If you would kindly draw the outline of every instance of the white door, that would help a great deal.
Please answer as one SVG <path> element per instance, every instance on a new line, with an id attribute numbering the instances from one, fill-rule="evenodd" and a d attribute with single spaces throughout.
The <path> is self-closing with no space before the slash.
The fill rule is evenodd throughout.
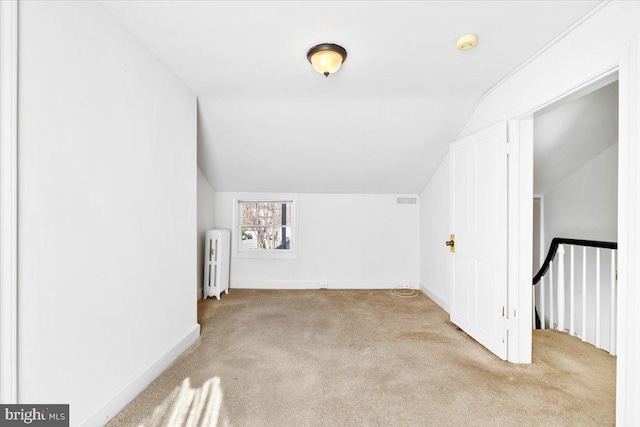
<path id="1" fill-rule="evenodd" d="M 455 239 L 452 267 L 451 321 L 503 360 L 507 359 L 507 337 L 505 315 L 507 311 L 507 159 L 507 124 L 504 122 L 452 143 L 450 150 L 452 194 L 451 226 Z"/>

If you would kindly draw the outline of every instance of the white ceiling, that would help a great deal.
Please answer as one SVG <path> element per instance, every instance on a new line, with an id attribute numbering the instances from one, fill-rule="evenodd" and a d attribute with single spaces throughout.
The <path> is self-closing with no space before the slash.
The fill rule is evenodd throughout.
<path id="1" fill-rule="evenodd" d="M 563 104 L 542 115 L 534 117 L 534 194 L 543 194 L 581 168 L 618 141 L 618 82 L 615 81 L 582 97 Z"/>
<path id="2" fill-rule="evenodd" d="M 493 1 L 489 2 L 341 1 L 254 2 L 166 1 L 104 1 L 105 6 L 152 50 L 199 98 L 199 165 L 217 191 L 418 193 L 461 127 L 474 104 L 485 91 L 599 3 L 595 1 Z M 327 78 L 315 72 L 306 59 L 306 50 L 320 42 L 334 42 L 346 47 L 349 57 L 340 71 Z M 466 52 L 456 51 L 456 38 L 471 31 L 479 36 L 478 47 Z"/>

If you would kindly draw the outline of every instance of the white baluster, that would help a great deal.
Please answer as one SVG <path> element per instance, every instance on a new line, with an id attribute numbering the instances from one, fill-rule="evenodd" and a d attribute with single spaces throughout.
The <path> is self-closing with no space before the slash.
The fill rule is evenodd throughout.
<path id="1" fill-rule="evenodd" d="M 553 275 L 553 261 L 550 261 L 549 268 L 549 297 L 550 301 L 549 308 L 549 315 L 550 319 L 549 328 L 554 329 L 554 298 Z"/>
<path id="2" fill-rule="evenodd" d="M 586 341 L 587 337 L 586 336 L 586 326 L 587 322 L 586 305 L 586 270 L 587 260 L 586 251 L 586 247 L 583 247 L 582 274 L 582 320 L 581 337 L 582 341 Z"/>
<path id="3" fill-rule="evenodd" d="M 575 336 L 575 297 L 574 299 L 575 291 L 575 274 L 574 250 L 575 246 L 571 245 L 570 256 L 570 328 L 569 332 L 571 336 Z"/>
<path id="4" fill-rule="evenodd" d="M 559 259 L 558 262 L 558 276 L 557 283 L 558 281 L 557 292 L 557 308 L 558 316 L 557 329 L 564 332 L 565 302 L 565 285 L 564 262 L 564 258 L 565 250 L 563 245 L 559 245 L 558 250 Z"/>
<path id="5" fill-rule="evenodd" d="M 595 345 L 597 348 L 601 348 L 600 343 L 600 316 L 601 302 L 600 300 L 601 296 L 600 287 L 601 289 L 600 276 L 600 248 L 596 248 L 596 311 L 595 316 L 596 318 Z"/>
<path id="6" fill-rule="evenodd" d="M 545 279 L 543 275 L 539 283 L 540 291 L 539 290 L 540 305 L 540 315 L 541 329 L 545 329 L 546 328 L 546 324 L 545 299 L 545 282 L 544 284 Z"/>
<path id="7" fill-rule="evenodd" d="M 609 353 L 612 355 L 616 355 L 616 335 L 617 331 L 616 324 L 617 320 L 616 301 L 617 294 L 616 289 L 616 251 L 612 249 L 611 252 L 611 273 L 610 278 L 611 288 L 610 321 L 610 344 Z"/>

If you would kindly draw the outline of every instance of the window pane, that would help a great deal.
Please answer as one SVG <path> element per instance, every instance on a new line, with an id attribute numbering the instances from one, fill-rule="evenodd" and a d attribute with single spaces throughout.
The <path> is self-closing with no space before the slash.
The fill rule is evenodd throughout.
<path id="1" fill-rule="evenodd" d="M 290 250 L 292 239 L 292 207 L 293 203 L 290 201 L 272 201 L 266 202 L 239 201 L 240 217 L 240 223 L 238 228 L 241 238 L 241 251 L 286 250 Z"/>
<path id="2" fill-rule="evenodd" d="M 241 227 L 241 250 L 254 250 L 258 249 L 258 236 L 257 227 Z"/>
<path id="3" fill-rule="evenodd" d="M 256 227 L 257 235 L 257 243 L 258 249 L 265 250 L 270 250 L 274 248 L 273 241 L 273 229 L 270 227 Z"/>
<path id="4" fill-rule="evenodd" d="M 286 225 L 290 225 L 292 224 L 291 220 L 292 216 L 292 205 L 291 203 L 287 203 L 286 206 Z"/>
<path id="5" fill-rule="evenodd" d="M 291 231 L 291 227 L 278 227 L 274 229 L 274 243 L 275 249 L 281 249 L 286 250 L 290 249 L 291 236 L 292 232 Z"/>
<path id="6" fill-rule="evenodd" d="M 269 231 L 269 227 L 256 226 L 252 227 L 241 227 L 242 237 L 242 250 L 255 250 L 270 249 L 273 245 L 269 241 L 272 235 Z"/>
<path id="7" fill-rule="evenodd" d="M 257 224 L 257 214 L 256 203 L 245 203 L 240 203 L 241 207 L 242 216 L 241 218 L 242 224 Z"/>
<path id="8" fill-rule="evenodd" d="M 278 226 L 283 225 L 291 225 L 292 202 L 263 202 L 259 203 L 245 202 L 241 202 L 242 218 L 242 224 L 251 225 L 274 225 Z"/>
<path id="9" fill-rule="evenodd" d="M 274 208 L 273 225 L 291 225 L 291 203 L 274 203 Z"/>
<path id="10" fill-rule="evenodd" d="M 273 203 L 273 219 L 272 224 L 275 225 L 280 225 L 281 223 L 282 207 L 281 209 L 282 204 L 280 203 Z"/>
<path id="11" fill-rule="evenodd" d="M 241 227 L 241 251 L 254 250 L 286 250 L 290 249 L 290 244 L 292 236 L 292 231 L 291 227 L 256 226 L 252 227 Z"/>
<path id="12" fill-rule="evenodd" d="M 258 224 L 263 225 L 269 225 L 273 224 L 275 204 L 271 203 L 258 203 Z"/>

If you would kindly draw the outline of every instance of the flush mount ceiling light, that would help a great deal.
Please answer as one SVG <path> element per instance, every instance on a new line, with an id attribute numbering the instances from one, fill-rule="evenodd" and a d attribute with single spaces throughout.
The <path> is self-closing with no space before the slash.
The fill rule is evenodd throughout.
<path id="1" fill-rule="evenodd" d="M 459 38 L 457 42 L 457 46 L 458 50 L 467 50 L 472 48 L 476 46 L 478 39 L 476 35 L 474 34 L 465 34 Z"/>
<path id="2" fill-rule="evenodd" d="M 317 72 L 323 74 L 327 77 L 339 70 L 342 64 L 346 59 L 347 55 L 347 51 L 342 47 L 336 44 L 328 43 L 322 43 L 310 48 L 307 54 L 307 58 Z"/>

